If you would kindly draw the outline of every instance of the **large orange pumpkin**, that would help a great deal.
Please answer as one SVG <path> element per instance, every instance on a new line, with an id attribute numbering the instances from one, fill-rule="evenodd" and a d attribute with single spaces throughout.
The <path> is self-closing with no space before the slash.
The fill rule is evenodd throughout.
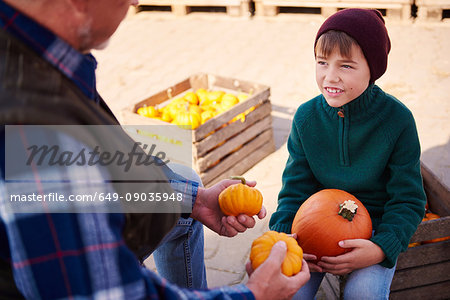
<path id="1" fill-rule="evenodd" d="M 342 248 L 338 245 L 338 241 L 349 239 L 369 239 L 372 234 L 372 223 L 368 211 L 358 199 L 352 195 L 344 191 L 336 189 L 325 189 L 310 196 L 302 205 L 299 209 L 294 219 L 292 226 L 292 233 L 297 233 L 297 241 L 305 253 L 316 255 L 318 260 L 323 256 L 337 256 L 345 253 L 351 250 Z"/>

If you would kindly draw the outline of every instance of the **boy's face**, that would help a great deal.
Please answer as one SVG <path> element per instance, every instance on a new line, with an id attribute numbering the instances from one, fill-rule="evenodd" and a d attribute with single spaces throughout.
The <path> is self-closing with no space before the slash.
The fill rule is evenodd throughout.
<path id="1" fill-rule="evenodd" d="M 316 81 L 321 92 L 324 96 L 328 104 L 333 107 L 340 107 L 350 102 L 362 94 L 369 85 L 370 77 L 370 69 L 361 49 L 358 45 L 353 44 L 350 53 L 349 57 L 343 57 L 340 53 L 339 49 L 335 48 L 327 58 L 319 50 L 316 54 Z"/>

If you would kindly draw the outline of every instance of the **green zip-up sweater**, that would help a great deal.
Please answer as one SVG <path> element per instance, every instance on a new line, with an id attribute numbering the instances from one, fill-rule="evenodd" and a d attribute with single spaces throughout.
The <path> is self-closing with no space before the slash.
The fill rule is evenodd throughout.
<path id="1" fill-rule="evenodd" d="M 385 93 L 377 85 L 370 85 L 362 95 L 340 108 L 330 107 L 322 95 L 316 97 L 300 106 L 295 114 L 290 135 L 287 144 L 289 156 L 282 178 L 282 188 L 279 194 L 277 211 L 272 215 L 269 226 L 273 230 L 290 233 L 293 220 L 298 209 L 307 198 L 319 190 L 330 188 L 341 189 L 351 193 L 361 201 L 370 213 L 375 233 L 371 241 L 380 246 L 387 258 L 379 264 L 385 267 L 393 267 L 400 252 L 405 251 L 411 238 L 422 219 L 426 200 L 420 170 L 420 146 L 414 119 L 410 111 L 394 97 Z"/>

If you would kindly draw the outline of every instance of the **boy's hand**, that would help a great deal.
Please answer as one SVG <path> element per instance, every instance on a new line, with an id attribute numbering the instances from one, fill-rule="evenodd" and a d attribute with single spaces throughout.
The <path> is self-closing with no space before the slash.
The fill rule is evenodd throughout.
<path id="1" fill-rule="evenodd" d="M 303 257 L 307 262 L 308 265 L 311 272 L 324 272 L 324 271 L 321 266 L 317 265 L 318 264 L 311 262 L 317 260 L 317 258 L 315 255 L 311 254 L 304 253 L 303 256 Z"/>
<path id="2" fill-rule="evenodd" d="M 363 239 L 354 239 L 350 240 L 339 241 L 339 246 L 343 248 L 353 248 L 350 252 L 334 257 L 322 257 L 320 262 L 317 264 L 324 270 L 322 271 L 337 275 L 342 275 L 347 274 L 355 270 L 370 266 L 379 263 L 385 259 L 385 254 L 379 246 L 369 240 Z"/>
<path id="3" fill-rule="evenodd" d="M 307 262 L 310 272 L 323 272 L 322 268 L 316 264 L 311 261 L 313 261 L 317 260 L 317 257 L 315 255 L 311 254 L 303 253 L 303 259 Z M 292 233 L 294 234 L 287 234 L 287 235 L 292 237 L 295 239 L 297 239 L 297 233 Z"/>

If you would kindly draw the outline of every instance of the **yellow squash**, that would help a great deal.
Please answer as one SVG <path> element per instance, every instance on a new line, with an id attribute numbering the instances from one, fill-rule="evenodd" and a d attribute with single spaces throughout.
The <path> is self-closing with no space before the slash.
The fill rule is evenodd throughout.
<path id="1" fill-rule="evenodd" d="M 188 105 L 186 105 L 184 109 L 177 110 L 177 114 L 175 118 L 172 123 L 177 125 L 182 128 L 187 129 L 195 129 L 201 125 L 201 117 L 199 113 L 195 111 L 189 109 Z"/>
<path id="2" fill-rule="evenodd" d="M 227 93 L 223 95 L 221 101 L 221 105 L 224 110 L 228 110 L 235 105 L 239 103 L 239 101 L 237 97 L 232 94 L 228 93 Z"/>
<path id="3" fill-rule="evenodd" d="M 137 109 L 137 113 L 142 116 L 152 118 L 158 117 L 159 115 L 159 113 L 157 109 L 153 106 L 148 106 L 144 105 L 144 106 Z"/>

